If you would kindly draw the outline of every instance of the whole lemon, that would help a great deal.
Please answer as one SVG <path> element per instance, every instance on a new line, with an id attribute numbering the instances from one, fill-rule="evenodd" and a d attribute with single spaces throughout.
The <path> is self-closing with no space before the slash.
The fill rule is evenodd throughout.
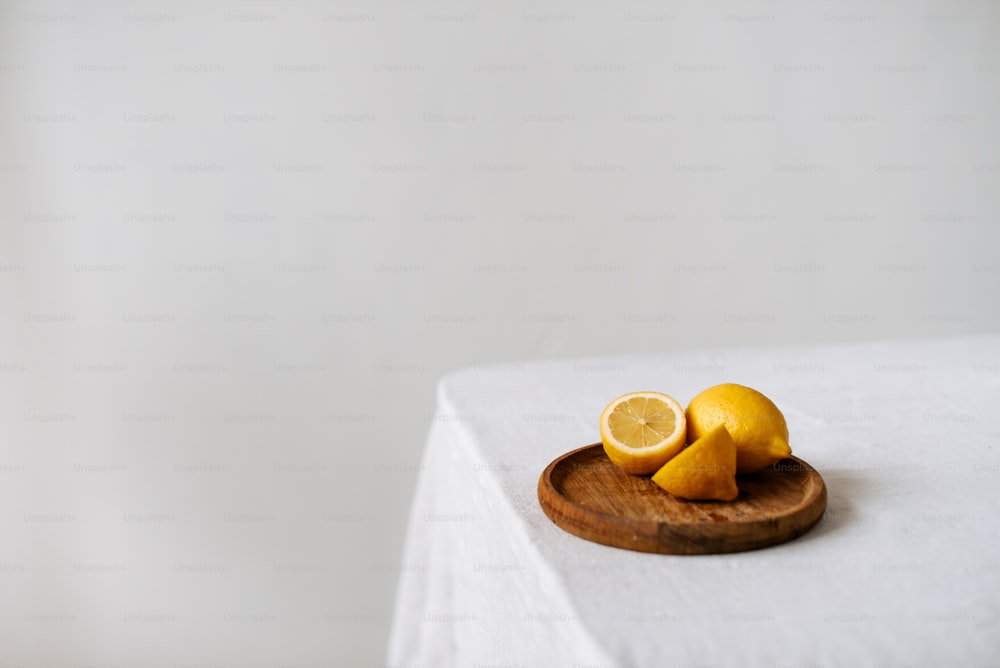
<path id="1" fill-rule="evenodd" d="M 720 425 L 724 425 L 735 443 L 737 451 L 737 474 L 758 472 L 789 456 L 791 452 L 788 442 L 788 430 L 784 416 L 773 402 L 757 390 L 737 384 L 727 383 L 706 389 L 692 399 L 686 411 L 688 443 L 693 442 Z"/>

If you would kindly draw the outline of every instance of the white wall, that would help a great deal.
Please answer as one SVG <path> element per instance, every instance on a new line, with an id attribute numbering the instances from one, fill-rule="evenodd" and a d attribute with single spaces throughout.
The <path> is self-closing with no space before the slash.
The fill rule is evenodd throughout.
<path id="1" fill-rule="evenodd" d="M 697 8 L 646 3 L 247 3 L 5 2 L 0 10 L 0 661 L 66 665 L 377 665 L 382 661 L 409 502 L 440 374 L 482 362 L 714 347 L 948 335 L 998 330 L 1000 174 L 1000 14 L 995 3 L 708 3 Z"/>

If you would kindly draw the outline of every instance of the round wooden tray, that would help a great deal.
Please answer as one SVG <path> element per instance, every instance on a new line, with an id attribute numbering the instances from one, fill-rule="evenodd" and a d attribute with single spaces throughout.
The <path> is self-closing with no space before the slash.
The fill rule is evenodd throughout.
<path id="1" fill-rule="evenodd" d="M 715 554 L 758 549 L 791 540 L 803 534 L 818 522 L 826 507 L 826 487 L 820 474 L 804 461 L 794 457 L 785 459 L 763 472 L 738 477 L 739 498 L 729 502 L 682 500 L 669 495 L 647 477 L 628 474 L 613 464 L 598 443 L 562 455 L 548 465 L 538 481 L 538 498 L 543 511 L 559 527 L 582 538 L 606 545 L 638 551 L 668 554 Z"/>

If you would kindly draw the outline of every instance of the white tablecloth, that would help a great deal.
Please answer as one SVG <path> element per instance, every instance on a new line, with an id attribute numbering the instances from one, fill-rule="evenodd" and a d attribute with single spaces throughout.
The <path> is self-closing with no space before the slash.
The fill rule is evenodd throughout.
<path id="1" fill-rule="evenodd" d="M 971 338 L 711 352 L 487 366 L 451 373 L 438 386 L 438 409 L 427 444 L 409 526 L 388 659 L 395 666 L 801 666 L 995 666 L 1000 657 L 1000 337 Z M 684 404 L 706 386 L 732 381 L 756 387 L 776 401 L 788 420 L 794 453 L 814 465 L 826 480 L 830 499 L 825 517 L 810 533 L 790 543 L 753 552 L 707 556 L 667 556 L 632 552 L 591 543 L 560 530 L 542 513 L 535 494 L 539 474 L 555 456 L 598 440 L 597 419 L 606 402 L 625 391 L 652 389 L 670 393 Z"/>

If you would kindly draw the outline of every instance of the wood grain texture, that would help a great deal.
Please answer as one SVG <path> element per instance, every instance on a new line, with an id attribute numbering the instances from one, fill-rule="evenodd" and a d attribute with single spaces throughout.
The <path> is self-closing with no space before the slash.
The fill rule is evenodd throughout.
<path id="1" fill-rule="evenodd" d="M 682 500 L 669 495 L 647 477 L 628 474 L 613 464 L 599 443 L 564 454 L 549 464 L 538 481 L 538 497 L 542 509 L 553 522 L 570 533 L 601 544 L 638 551 L 668 554 L 712 554 L 752 550 L 792 540 L 806 532 L 819 521 L 825 509 L 827 495 L 823 478 L 810 465 L 795 457 L 785 459 L 764 472 L 738 476 L 739 498 L 730 502 Z"/>

